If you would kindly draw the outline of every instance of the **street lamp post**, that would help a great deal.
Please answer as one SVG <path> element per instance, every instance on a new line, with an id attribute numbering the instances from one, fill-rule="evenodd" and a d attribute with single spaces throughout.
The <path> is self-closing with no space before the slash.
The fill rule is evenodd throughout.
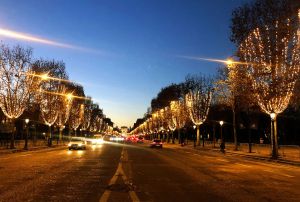
<path id="1" fill-rule="evenodd" d="M 273 113 L 270 114 L 271 122 L 271 137 L 272 153 L 272 158 L 277 159 L 278 157 L 278 151 L 277 134 L 277 121 L 276 123 L 277 114 Z"/>
<path id="2" fill-rule="evenodd" d="M 194 143 L 194 147 L 196 147 L 196 134 L 194 134 L 194 139 L 193 137 Z M 198 127 L 195 125 L 192 127 L 195 129 Z M 198 133 L 198 130 L 197 131 Z"/>
<path id="3" fill-rule="evenodd" d="M 223 137 L 223 131 L 222 127 L 224 123 L 224 121 L 220 121 L 219 123 L 220 125 L 220 129 L 221 143 L 220 148 L 222 152 L 224 152 L 225 146 L 225 141 Z"/>
<path id="4" fill-rule="evenodd" d="M 51 147 L 52 145 L 52 137 L 51 124 L 48 124 L 49 128 L 49 133 L 48 146 Z"/>
<path id="5" fill-rule="evenodd" d="M 24 149 L 27 150 L 28 150 L 28 141 L 29 131 L 29 127 L 28 122 L 29 124 L 29 119 L 27 119 L 29 118 L 25 119 L 26 132 L 25 141 Z"/>

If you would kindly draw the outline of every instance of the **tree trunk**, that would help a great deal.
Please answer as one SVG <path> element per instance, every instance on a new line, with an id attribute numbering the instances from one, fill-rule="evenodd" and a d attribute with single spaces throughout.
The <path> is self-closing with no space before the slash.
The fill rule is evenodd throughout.
<path id="1" fill-rule="evenodd" d="M 215 137 L 216 134 L 216 131 L 215 124 L 213 124 L 213 148 L 215 148 L 216 139 L 216 135 Z"/>
<path id="2" fill-rule="evenodd" d="M 178 131 L 178 142 L 180 145 L 181 141 L 181 138 L 180 129 L 176 130 Z"/>
<path id="3" fill-rule="evenodd" d="M 238 149 L 237 135 L 236 130 L 236 114 L 234 109 L 232 110 L 233 114 L 233 118 L 232 116 L 233 120 L 233 127 L 234 141 L 235 148 L 234 149 L 236 152 Z"/>
<path id="4" fill-rule="evenodd" d="M 12 122 L 13 131 L 11 135 L 10 148 L 11 149 L 15 149 L 14 138 L 16 132 L 15 121 L 13 120 L 11 120 Z"/>
<path id="5" fill-rule="evenodd" d="M 197 127 L 197 146 L 200 146 L 200 125 L 195 126 Z"/>
<path id="6" fill-rule="evenodd" d="M 29 127 L 27 124 L 26 128 L 25 141 L 24 149 L 27 150 L 28 150 L 28 138 L 29 128 L 27 127 Z"/>
<path id="7" fill-rule="evenodd" d="M 15 133 L 15 129 L 14 127 L 12 134 L 11 135 L 10 148 L 11 149 L 15 149 L 14 139 Z"/>
<path id="8" fill-rule="evenodd" d="M 277 159 L 278 157 L 278 146 L 277 131 L 277 120 L 275 117 L 275 119 L 271 121 L 271 134 L 272 150 L 272 157 L 273 159 Z"/>
<path id="9" fill-rule="evenodd" d="M 248 130 L 248 141 L 249 149 L 249 153 L 252 153 L 252 146 L 251 133 L 251 129 L 249 126 L 247 130 Z"/>
<path id="10" fill-rule="evenodd" d="M 49 126 L 49 134 L 48 145 L 49 147 L 52 146 L 52 137 L 51 126 Z"/>
<path id="11" fill-rule="evenodd" d="M 60 126 L 59 129 L 59 140 L 61 143 L 62 139 L 62 132 L 63 130 Z"/>
<path id="12" fill-rule="evenodd" d="M 203 148 L 205 145 L 204 146 L 205 142 L 205 138 L 203 133 L 202 138 L 203 143 L 202 141 Z"/>

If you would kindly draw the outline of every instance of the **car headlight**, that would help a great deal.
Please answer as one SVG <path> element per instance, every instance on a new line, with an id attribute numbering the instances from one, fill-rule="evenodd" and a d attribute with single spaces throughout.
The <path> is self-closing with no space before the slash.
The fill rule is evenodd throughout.
<path id="1" fill-rule="evenodd" d="M 68 146 L 71 146 L 71 143 L 69 143 Z"/>
<path id="2" fill-rule="evenodd" d="M 79 143 L 78 146 L 81 147 L 82 145 L 82 143 Z"/>

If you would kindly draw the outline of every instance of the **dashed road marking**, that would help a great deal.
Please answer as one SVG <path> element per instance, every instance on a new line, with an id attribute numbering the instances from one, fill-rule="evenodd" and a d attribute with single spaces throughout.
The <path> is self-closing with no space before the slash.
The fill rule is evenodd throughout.
<path id="1" fill-rule="evenodd" d="M 223 159 L 218 158 L 217 160 L 216 158 L 216 160 L 224 162 L 231 162 L 229 160 Z"/>
<path id="2" fill-rule="evenodd" d="M 121 154 L 120 162 L 119 163 L 116 171 L 112 178 L 110 180 L 108 186 L 115 184 L 119 176 L 121 176 L 124 182 L 124 183 L 128 182 L 128 177 L 126 176 L 124 171 L 122 167 L 122 162 L 123 160 L 127 160 L 128 156 L 126 154 L 125 156 L 124 147 Z M 106 189 L 99 200 L 99 202 L 107 202 L 112 192 L 111 190 Z M 140 201 L 135 191 L 130 191 L 128 192 L 130 197 L 133 202 L 140 202 Z"/>
<path id="3" fill-rule="evenodd" d="M 26 154 L 22 155 L 18 155 L 21 157 L 33 155 L 31 154 Z"/>
<path id="4" fill-rule="evenodd" d="M 249 168 L 253 166 L 251 166 L 239 163 L 235 163 L 235 164 L 240 166 L 249 167 Z"/>
<path id="5" fill-rule="evenodd" d="M 278 172 L 276 172 L 272 170 L 264 170 L 262 171 L 273 173 L 279 175 L 280 175 L 291 178 L 296 177 L 291 175 L 290 175 Z"/>

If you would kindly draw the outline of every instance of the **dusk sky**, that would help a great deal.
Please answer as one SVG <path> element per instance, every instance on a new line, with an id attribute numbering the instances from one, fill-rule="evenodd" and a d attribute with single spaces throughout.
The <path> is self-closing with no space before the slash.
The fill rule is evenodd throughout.
<path id="1" fill-rule="evenodd" d="M 152 98 L 156 96 L 161 88 L 170 84 L 183 81 L 186 75 L 200 73 L 213 75 L 218 64 L 203 61 L 189 60 L 178 56 L 187 56 L 226 59 L 234 53 L 235 48 L 229 40 L 231 11 L 247 0 L 186 0 L 129 0 L 125 1 L 109 0 L 87 1 L 71 0 L 28 0 L 24 1 L 18 0 L 0 0 L 0 29 L 5 29 L 23 33 L 61 43 L 71 45 L 64 47 L 26 41 L 0 36 L 2 42 L 10 45 L 17 44 L 32 47 L 34 58 L 40 58 L 61 60 L 65 62 L 70 79 L 80 83 L 84 86 L 85 93 L 94 99 L 117 126 L 132 126 L 136 119 L 143 116 L 150 104 Z"/>

